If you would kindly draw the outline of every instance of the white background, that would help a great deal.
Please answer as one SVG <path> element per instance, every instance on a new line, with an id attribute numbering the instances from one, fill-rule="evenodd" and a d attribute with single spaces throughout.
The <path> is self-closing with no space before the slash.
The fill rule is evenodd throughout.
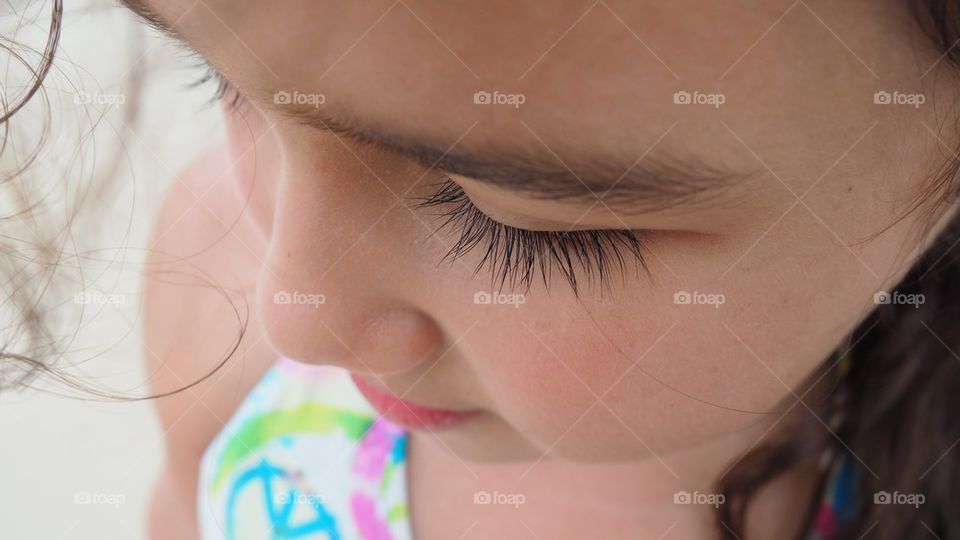
<path id="1" fill-rule="evenodd" d="M 79 211 L 88 225 L 76 229 L 84 246 L 100 248 L 105 264 L 89 263 L 87 287 L 123 298 L 125 303 L 86 307 L 82 321 L 74 320 L 64 332 L 77 334 L 65 363 L 83 362 L 72 373 L 103 389 L 142 394 L 147 377 L 142 366 L 138 276 L 151 220 L 158 201 L 178 170 L 203 150 L 223 138 L 217 109 L 205 105 L 212 88 L 185 89 L 200 72 L 169 39 L 160 37 L 111 2 L 67 2 L 61 50 L 46 90 L 50 103 L 50 134 L 39 170 L 58 160 L 58 176 L 38 174 L 61 183 L 67 193 L 90 182 L 106 187 L 104 194 L 85 200 Z M 0 537 L 7 539 L 144 539 L 146 510 L 151 486 L 160 468 L 162 435 L 148 403 L 116 403 L 59 398 L 40 391 L 0 394 Z M 34 43 L 45 34 L 51 1 L 8 2 L 2 9 L 4 36 L 17 27 L 17 37 Z M 106 104 L 76 105 L 77 91 L 124 97 L 124 106 Z M 23 113 L 24 130 L 39 126 L 40 109 Z M 5 150 L 0 166 L 9 171 L 16 158 Z M 101 177 L 113 162 L 117 163 L 116 173 Z M 97 504 L 79 504 L 85 493 Z M 139 111 L 129 126 L 131 110 Z M 4 84 L 5 96 L 14 93 Z M 81 137 L 93 128 L 93 137 Z M 10 234 L 1 224 L 0 233 Z M 142 75 L 142 85 L 133 84 Z"/>

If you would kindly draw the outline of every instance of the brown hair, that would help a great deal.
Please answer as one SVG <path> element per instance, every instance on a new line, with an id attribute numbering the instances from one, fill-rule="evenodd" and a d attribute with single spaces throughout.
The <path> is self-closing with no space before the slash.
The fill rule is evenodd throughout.
<path id="1" fill-rule="evenodd" d="M 805 420 L 745 455 L 718 482 L 718 489 L 727 499 L 717 512 L 719 529 L 725 539 L 743 538 L 748 509 L 764 485 L 801 464 L 820 464 L 819 488 L 806 511 L 805 529 L 797 532 L 796 539 L 807 538 L 832 470 L 829 466 L 842 459 L 852 469 L 855 506 L 837 538 L 890 540 L 960 538 L 960 512 L 956 511 L 960 488 L 960 465 L 955 448 L 960 440 L 960 421 L 954 414 L 960 410 L 960 356 L 960 278 L 960 214 L 949 223 L 895 289 L 900 294 L 923 294 L 923 304 L 881 303 L 847 338 L 834 357 L 827 360 L 816 376 L 832 371 L 837 381 L 829 397 L 813 405 Z M 917 0 L 913 5 L 918 23 L 949 62 L 960 68 L 960 3 L 955 0 Z M 957 200 L 960 160 L 950 154 L 920 199 L 941 210 Z M 922 497 L 922 504 L 876 504 L 893 493 Z"/>
<path id="2" fill-rule="evenodd" d="M 57 263 L 56 246 L 48 241 L 38 240 L 31 244 L 5 235 L 0 235 L 0 268 L 3 272 L 2 288 L 7 295 L 4 305 L 12 307 L 19 317 L 15 323 L 3 328 L 5 343 L 0 343 L 0 389 L 25 386 L 38 373 L 48 373 L 64 381 L 69 380 L 54 367 L 50 359 L 57 353 L 51 349 L 57 342 L 49 332 L 47 312 L 42 302 L 44 285 L 38 284 L 45 280 L 32 273 L 38 266 L 47 271 Z M 60 38 L 63 12 L 62 0 L 53 0 L 48 36 L 39 65 L 33 67 L 24 52 L 33 52 L 29 48 L 12 42 L 2 43 L 2 48 L 20 65 L 30 71 L 32 81 L 12 104 L 4 102 L 0 123 L 3 127 L 3 141 L 0 152 L 11 151 L 11 119 L 42 91 L 42 85 L 51 69 Z M 10 214 L 0 215 L 0 221 L 10 229 L 17 223 L 29 218 L 33 205 L 13 183 L 20 180 L 39 152 L 39 146 L 19 165 L 0 179 L 0 187 L 15 193 L 20 199 Z M 24 245 L 33 249 L 31 256 Z"/>

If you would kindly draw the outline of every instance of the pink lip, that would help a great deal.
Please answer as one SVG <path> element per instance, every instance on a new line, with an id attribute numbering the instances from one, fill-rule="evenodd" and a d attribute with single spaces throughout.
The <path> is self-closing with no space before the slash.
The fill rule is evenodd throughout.
<path id="1" fill-rule="evenodd" d="M 408 402 L 391 395 L 368 383 L 355 374 L 351 373 L 351 377 L 358 390 L 379 413 L 394 422 L 408 428 L 429 428 L 433 429 L 450 428 L 476 416 L 480 411 L 459 411 L 427 407 Z"/>

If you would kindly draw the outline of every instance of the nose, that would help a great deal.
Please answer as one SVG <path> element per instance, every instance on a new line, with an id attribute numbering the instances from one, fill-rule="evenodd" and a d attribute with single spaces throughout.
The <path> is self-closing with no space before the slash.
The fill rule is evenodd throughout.
<path id="1" fill-rule="evenodd" d="M 384 176 L 398 168 L 385 166 L 382 173 L 375 172 L 376 157 L 359 162 L 357 154 L 335 144 L 320 152 L 297 152 L 298 158 L 286 159 L 286 170 L 277 186 L 269 247 L 258 278 L 256 305 L 266 338 L 278 353 L 303 362 L 336 365 L 359 373 L 388 374 L 410 370 L 433 357 L 443 337 L 436 321 L 426 312 L 421 300 L 428 296 L 412 255 L 413 234 L 426 232 L 420 227 L 411 227 L 412 215 L 397 199 L 398 191 L 386 186 Z"/>

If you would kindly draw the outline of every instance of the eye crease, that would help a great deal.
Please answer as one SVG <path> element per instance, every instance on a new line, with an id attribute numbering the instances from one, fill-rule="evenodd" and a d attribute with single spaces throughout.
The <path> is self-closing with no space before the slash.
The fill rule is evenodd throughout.
<path id="1" fill-rule="evenodd" d="M 551 231 L 535 231 L 503 224 L 487 216 L 474 205 L 464 190 L 454 181 L 447 179 L 436 186 L 434 194 L 416 200 L 415 207 L 420 209 L 443 208 L 439 215 L 443 220 L 437 230 L 450 229 L 457 238 L 440 262 L 451 262 L 479 249 L 483 250 L 482 259 L 474 269 L 475 276 L 485 269 L 490 273 L 492 288 L 529 289 L 537 275 L 548 290 L 555 270 L 577 296 L 585 282 L 605 289 L 616 274 L 625 279 L 628 265 L 649 274 L 644 254 L 648 249 L 637 231 L 622 229 Z M 235 109 L 245 102 L 243 95 L 213 67 L 197 55 L 197 67 L 205 71 L 190 86 L 199 87 L 212 82 L 216 85 L 210 102 L 223 101 L 228 108 Z"/>
<path id="2" fill-rule="evenodd" d="M 444 257 L 443 261 L 453 261 L 479 248 L 484 254 L 473 272 L 478 273 L 487 268 L 491 275 L 491 286 L 529 289 L 538 274 L 545 287 L 549 288 L 553 272 L 557 270 L 577 296 L 584 281 L 578 275 L 578 270 L 583 273 L 588 284 L 596 284 L 603 288 L 616 273 L 625 279 L 627 267 L 631 265 L 638 271 L 642 269 L 650 275 L 643 253 L 648 249 L 637 231 L 620 229 L 552 231 L 536 231 L 513 227 L 496 221 L 477 209 L 460 185 L 448 179 L 440 183 L 433 194 L 418 201 L 417 208 L 443 208 L 438 216 L 443 220 L 438 229 L 453 229 L 457 239 Z"/>

